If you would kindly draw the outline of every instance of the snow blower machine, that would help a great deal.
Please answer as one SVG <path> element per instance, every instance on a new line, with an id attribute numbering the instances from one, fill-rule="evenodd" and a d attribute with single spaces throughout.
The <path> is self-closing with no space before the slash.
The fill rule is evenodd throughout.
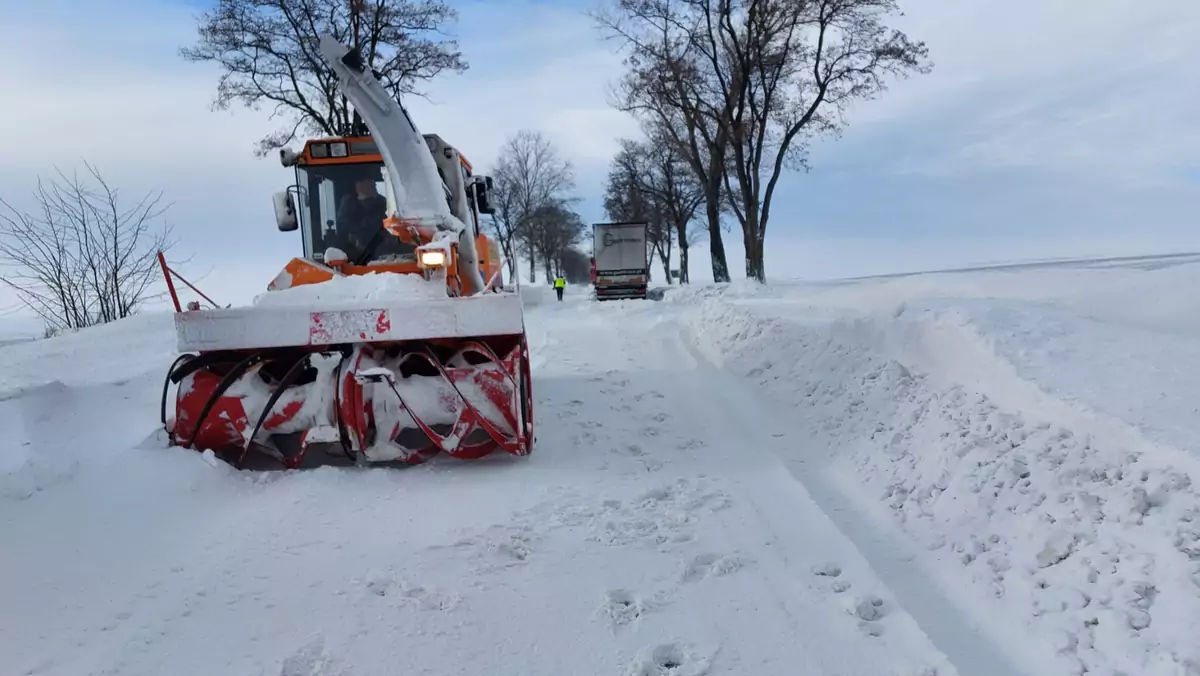
<path id="1" fill-rule="evenodd" d="M 281 163 L 295 170 L 297 184 L 274 196 L 277 225 L 281 231 L 301 230 L 305 256 L 292 259 L 251 306 L 202 308 L 194 301 L 181 308 L 169 266 L 160 258 L 174 304 L 179 356 L 171 367 L 163 388 L 162 419 L 172 445 L 211 452 L 241 469 L 298 468 L 324 464 L 421 463 L 440 453 L 462 459 L 479 459 L 497 450 L 522 457 L 532 451 L 533 433 L 530 361 L 519 294 L 502 283 L 500 251 L 480 230 L 480 215 L 491 213 L 491 178 L 473 175 L 469 162 L 436 134 L 422 135 L 400 103 L 390 96 L 357 52 L 324 35 L 319 49 L 359 119 L 358 130 L 348 137 L 307 140 L 302 152 L 281 151 Z M 175 384 L 174 416 L 168 416 L 168 393 Z"/>

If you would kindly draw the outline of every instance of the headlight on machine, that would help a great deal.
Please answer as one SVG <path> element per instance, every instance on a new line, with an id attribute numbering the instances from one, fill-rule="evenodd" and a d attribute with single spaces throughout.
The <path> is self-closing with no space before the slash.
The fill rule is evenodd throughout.
<path id="1" fill-rule="evenodd" d="M 429 250 L 420 252 L 420 264 L 424 267 L 433 268 L 446 266 L 446 256 L 444 251 L 438 250 Z"/>

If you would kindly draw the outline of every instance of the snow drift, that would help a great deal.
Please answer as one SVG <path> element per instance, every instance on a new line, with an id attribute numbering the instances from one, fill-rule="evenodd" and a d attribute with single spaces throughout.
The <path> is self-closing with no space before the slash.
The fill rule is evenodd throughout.
<path id="1" fill-rule="evenodd" d="M 155 394 L 175 354 L 174 333 L 170 314 L 147 314 L 59 337 L 4 346 L 0 354 L 0 500 L 27 498 L 74 475 L 82 467 L 112 461 L 112 454 L 141 442 L 157 417 L 159 403 Z M 128 419 L 131 413 L 146 425 L 112 426 L 108 421 Z M 95 429 L 111 430 L 101 438 L 88 432 Z"/>
<path id="2" fill-rule="evenodd" d="M 1192 443 L 1200 429 L 1192 382 L 1175 369 L 1200 365 L 1196 335 L 1171 319 L 1183 308 L 1192 309 L 1200 265 L 1159 270 L 1096 269 L 967 274 L 776 289 L 729 288 L 681 295 L 698 348 L 760 388 L 812 439 L 812 447 L 793 459 L 820 468 L 820 480 L 834 481 L 864 508 L 897 525 L 928 550 L 927 564 L 962 601 L 1009 639 L 1015 652 L 1030 644 L 1029 662 L 1043 674 L 1182 676 L 1200 671 L 1200 646 L 1194 639 L 1200 616 L 1200 475 L 1195 457 L 1166 442 Z M 1155 303 L 1135 303 L 1144 294 Z"/>

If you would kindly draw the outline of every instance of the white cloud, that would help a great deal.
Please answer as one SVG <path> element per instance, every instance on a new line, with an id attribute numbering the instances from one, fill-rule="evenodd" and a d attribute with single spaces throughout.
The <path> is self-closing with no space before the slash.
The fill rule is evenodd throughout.
<path id="1" fill-rule="evenodd" d="M 1194 86 L 1194 65 L 1200 58 L 1200 3 L 1165 0 L 1015 0 L 999 3 L 982 0 L 900 0 L 908 16 L 901 23 L 911 36 L 929 43 L 934 73 L 895 83 L 883 98 L 857 107 L 851 119 L 859 131 L 890 130 L 897 121 L 936 123 L 936 129 L 924 128 L 928 144 L 910 150 L 896 162 L 900 170 L 944 177 L 991 169 L 1039 169 L 1119 182 L 1131 187 L 1178 181 L 1177 170 L 1200 154 L 1200 137 L 1193 132 L 1200 115 L 1200 87 Z M 836 155 L 837 148 L 822 149 Z"/>

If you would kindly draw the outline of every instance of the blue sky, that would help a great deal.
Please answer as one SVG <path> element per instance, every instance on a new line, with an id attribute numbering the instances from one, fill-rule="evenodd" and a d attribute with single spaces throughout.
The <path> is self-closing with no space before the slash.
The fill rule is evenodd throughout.
<path id="1" fill-rule="evenodd" d="M 1011 0 L 902 0 L 901 27 L 929 44 L 935 72 L 895 84 L 880 99 L 857 106 L 841 139 L 817 144 L 810 173 L 789 175 L 780 187 L 768 236 L 768 277 L 834 277 L 1034 257 L 1200 249 L 1200 91 L 1193 66 L 1200 60 L 1200 3 L 1159 0 Z M 299 247 L 298 234 L 274 230 L 269 193 L 286 186 L 291 176 L 275 159 L 254 159 L 252 145 L 272 124 L 253 111 L 210 112 L 217 72 L 179 59 L 177 48 L 194 40 L 194 14 L 201 3 L 164 0 L 44 0 L 34 4 L 4 0 L 4 39 L 0 40 L 0 89 L 6 93 L 0 124 L 10 135 L 0 156 L 0 197 L 25 205 L 38 175 L 77 168 L 86 157 L 129 194 L 160 188 L 174 204 L 169 214 L 192 272 L 220 299 L 238 303 L 252 298 Z M 637 124 L 607 106 L 606 89 L 620 74 L 619 58 L 581 12 L 591 1 L 507 0 L 500 2 L 456 2 L 461 20 L 453 29 L 472 68 L 463 76 L 446 75 L 430 85 L 431 100 L 409 103 L 421 130 L 439 132 L 486 170 L 504 139 L 524 127 L 543 130 L 575 164 L 584 220 L 601 220 L 598 195 L 617 136 L 637 134 Z M 740 237 L 725 236 L 732 268 L 740 270 Z M 693 259 L 693 277 L 707 278 L 703 241 Z"/>

